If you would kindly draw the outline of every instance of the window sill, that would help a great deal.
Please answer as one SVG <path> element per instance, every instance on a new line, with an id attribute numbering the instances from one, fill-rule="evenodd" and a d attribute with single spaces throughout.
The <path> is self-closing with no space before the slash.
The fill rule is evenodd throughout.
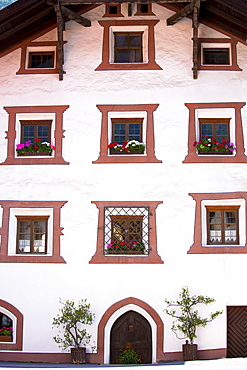
<path id="1" fill-rule="evenodd" d="M 230 254 L 247 253 L 247 245 L 245 246 L 202 246 L 202 245 L 198 243 L 194 243 L 191 247 L 189 251 L 186 253 L 191 254 Z"/>
<path id="2" fill-rule="evenodd" d="M 153 62 L 143 63 L 113 63 L 103 62 L 94 70 L 96 71 L 115 70 L 162 70 L 162 69 L 154 60 Z"/>
<path id="3" fill-rule="evenodd" d="M 62 256 L 43 256 L 29 255 L 31 256 L 16 255 L 12 256 L 0 255 L 0 263 L 66 263 Z"/>
<path id="4" fill-rule="evenodd" d="M 202 155 L 215 155 L 213 156 L 221 155 L 230 156 L 228 155 L 233 155 L 233 153 L 231 152 L 214 152 L 216 151 L 204 152 L 202 151 L 201 153 L 200 150 L 197 154 L 201 156 Z"/>

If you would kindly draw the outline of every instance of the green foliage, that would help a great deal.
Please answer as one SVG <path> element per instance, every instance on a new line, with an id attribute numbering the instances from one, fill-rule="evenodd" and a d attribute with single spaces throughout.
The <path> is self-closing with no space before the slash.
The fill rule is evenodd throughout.
<path id="1" fill-rule="evenodd" d="M 140 364 L 141 362 L 141 360 L 140 355 L 139 355 L 133 350 L 128 346 L 127 345 L 125 350 L 121 350 L 119 356 L 119 361 L 118 359 L 119 364 Z"/>
<path id="2" fill-rule="evenodd" d="M 215 302 L 215 300 L 206 296 L 198 295 L 191 296 L 188 287 L 183 287 L 179 295 L 179 299 L 175 301 L 164 300 L 168 307 L 163 311 L 177 320 L 173 322 L 171 329 L 176 335 L 178 339 L 184 339 L 189 338 L 191 344 L 193 344 L 193 340 L 197 337 L 196 334 L 196 330 L 198 326 L 204 327 L 222 313 L 222 311 L 216 311 L 215 313 L 211 313 L 208 318 L 201 318 L 199 315 L 198 310 L 194 310 L 194 306 L 201 303 L 207 305 L 210 303 Z M 177 331 L 183 334 L 182 338 L 178 336 Z"/>
<path id="3" fill-rule="evenodd" d="M 60 344 L 61 348 L 65 349 L 69 347 L 73 347 L 77 348 L 81 346 L 91 345 L 90 344 L 91 335 L 88 334 L 86 329 L 81 326 L 84 325 L 90 325 L 94 322 L 95 314 L 90 311 L 90 304 L 86 303 L 86 299 L 79 301 L 77 307 L 73 300 L 66 300 L 65 303 L 60 300 L 60 303 L 64 306 L 58 310 L 60 313 L 53 319 L 53 328 L 62 326 L 63 336 L 57 335 L 53 337 L 56 343 Z"/>

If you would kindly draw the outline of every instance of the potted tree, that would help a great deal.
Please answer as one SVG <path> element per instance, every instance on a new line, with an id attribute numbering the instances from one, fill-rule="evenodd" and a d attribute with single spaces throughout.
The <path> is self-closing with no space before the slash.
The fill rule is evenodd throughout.
<path id="1" fill-rule="evenodd" d="M 211 313 L 208 318 L 203 318 L 199 316 L 198 310 L 194 309 L 196 305 L 201 303 L 207 305 L 215 301 L 214 299 L 206 296 L 198 295 L 190 295 L 188 287 L 183 287 L 179 295 L 179 298 L 175 301 L 171 301 L 164 299 L 167 306 L 164 312 L 169 315 L 176 319 L 173 323 L 171 329 L 176 335 L 178 339 L 188 339 L 184 345 L 183 343 L 183 357 L 184 361 L 197 360 L 197 344 L 194 344 L 194 338 L 197 338 L 196 331 L 197 327 L 201 326 L 204 327 L 222 313 L 222 311 L 216 311 L 215 313 Z"/>
<path id="2" fill-rule="evenodd" d="M 77 306 L 73 300 L 67 300 L 63 303 L 60 298 L 60 303 L 64 306 L 59 309 L 59 314 L 54 318 L 52 323 L 53 327 L 62 327 L 62 336 L 59 334 L 53 337 L 56 343 L 58 343 L 63 350 L 70 347 L 71 349 L 71 362 L 75 364 L 86 363 L 86 345 L 90 345 L 91 335 L 89 335 L 83 325 L 90 325 L 93 323 L 95 316 L 90 310 L 90 304 L 86 302 L 86 299 L 79 301 Z"/>

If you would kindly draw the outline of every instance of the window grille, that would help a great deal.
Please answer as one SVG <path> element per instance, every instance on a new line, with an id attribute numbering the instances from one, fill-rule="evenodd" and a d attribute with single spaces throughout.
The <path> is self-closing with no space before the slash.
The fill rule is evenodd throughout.
<path id="1" fill-rule="evenodd" d="M 143 254 L 147 255 L 149 252 L 149 207 L 104 207 L 104 253 L 107 254 Z"/>

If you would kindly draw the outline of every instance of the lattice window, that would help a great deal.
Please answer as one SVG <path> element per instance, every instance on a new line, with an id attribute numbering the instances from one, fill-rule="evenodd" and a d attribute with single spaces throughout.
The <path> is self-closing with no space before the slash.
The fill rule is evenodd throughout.
<path id="1" fill-rule="evenodd" d="M 149 207 L 104 207 L 104 248 L 105 254 L 149 254 Z"/>

